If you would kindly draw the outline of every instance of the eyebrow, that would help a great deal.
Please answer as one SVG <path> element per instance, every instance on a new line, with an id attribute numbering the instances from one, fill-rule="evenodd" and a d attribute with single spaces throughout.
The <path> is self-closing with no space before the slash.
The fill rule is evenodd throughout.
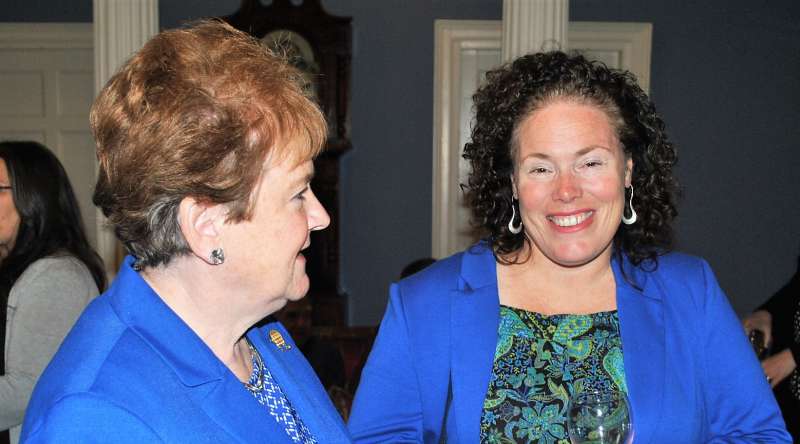
<path id="1" fill-rule="evenodd" d="M 607 151 L 611 151 L 609 148 L 601 145 L 591 145 L 577 151 L 575 157 L 579 157 L 588 153 L 595 150 L 599 149 Z M 529 158 L 537 158 L 546 160 L 551 158 L 549 154 L 535 152 L 526 156 L 526 157 L 522 159 L 523 161 Z"/>
<path id="2" fill-rule="evenodd" d="M 294 183 L 297 186 L 305 184 L 307 188 L 308 186 L 314 177 L 315 175 L 315 171 L 313 170 L 307 174 L 297 179 Z"/>

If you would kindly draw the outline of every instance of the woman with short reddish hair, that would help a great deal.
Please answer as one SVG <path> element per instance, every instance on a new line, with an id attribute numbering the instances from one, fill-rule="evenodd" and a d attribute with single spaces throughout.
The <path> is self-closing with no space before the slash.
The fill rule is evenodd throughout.
<path id="1" fill-rule="evenodd" d="M 314 159 L 326 139 L 326 126 L 319 108 L 304 95 L 301 74 L 265 49 L 254 39 L 220 22 L 203 22 L 187 28 L 162 32 L 145 44 L 106 85 L 93 105 L 91 116 L 100 168 L 94 199 L 129 252 L 111 288 L 86 310 L 37 385 L 23 429 L 26 442 L 243 442 L 330 443 L 349 442 L 344 426 L 316 376 L 282 325 L 267 317 L 290 301 L 302 298 L 310 287 L 302 251 L 310 245 L 310 231 L 325 229 L 330 219 L 310 188 Z"/>

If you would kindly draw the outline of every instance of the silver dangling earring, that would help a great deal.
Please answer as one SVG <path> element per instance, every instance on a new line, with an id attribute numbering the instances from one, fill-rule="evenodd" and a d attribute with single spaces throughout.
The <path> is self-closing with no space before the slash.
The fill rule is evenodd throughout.
<path id="1" fill-rule="evenodd" d="M 224 250 L 221 248 L 215 248 L 217 249 L 213 249 L 210 255 L 210 261 L 212 265 L 219 265 L 223 263 L 224 263 L 225 259 Z"/>
<path id="2" fill-rule="evenodd" d="M 629 202 L 627 203 L 630 208 L 630 216 L 628 217 L 625 216 L 625 208 L 623 208 L 622 222 L 627 225 L 631 225 L 635 223 L 638 217 L 636 212 L 633 207 L 632 202 L 634 190 L 632 184 L 629 189 L 631 189 Z"/>
<path id="3" fill-rule="evenodd" d="M 519 234 L 522 230 L 523 225 L 521 218 L 519 224 L 515 227 L 513 223 L 516 216 L 514 201 L 517 199 L 512 199 L 511 203 L 512 211 L 512 216 L 507 226 L 509 231 L 513 234 Z"/>

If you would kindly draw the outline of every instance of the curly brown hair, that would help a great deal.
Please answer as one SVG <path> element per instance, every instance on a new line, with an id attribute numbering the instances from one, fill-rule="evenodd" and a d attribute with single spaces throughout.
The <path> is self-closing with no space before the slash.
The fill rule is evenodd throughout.
<path id="1" fill-rule="evenodd" d="M 524 260 L 512 254 L 519 251 L 528 240 L 524 233 L 512 234 L 506 226 L 512 215 L 512 178 L 516 146 L 515 132 L 525 117 L 545 105 L 557 100 L 572 100 L 596 106 L 606 112 L 615 128 L 625 154 L 633 159 L 634 167 L 631 183 L 636 191 L 634 201 L 639 220 L 633 225 L 620 225 L 613 239 L 616 254 L 625 253 L 633 264 L 638 264 L 650 259 L 657 266 L 657 256 L 670 250 L 673 239 L 672 221 L 677 215 L 676 205 L 677 184 L 671 171 L 677 160 L 675 148 L 666 136 L 664 123 L 649 98 L 637 84 L 634 76 L 630 72 L 611 69 L 602 63 L 590 61 L 580 55 L 567 55 L 561 51 L 527 55 L 487 73 L 487 80 L 474 95 L 475 118 L 471 134 L 471 141 L 465 145 L 463 157 L 471 163 L 471 172 L 465 185 L 467 206 L 471 209 L 473 228 L 486 236 L 498 260 L 506 264 Z"/>
<path id="2" fill-rule="evenodd" d="M 321 111 L 304 93 L 304 80 L 301 73 L 270 52 L 254 38 L 219 21 L 202 21 L 183 29 L 164 31 L 152 38 L 112 77 L 94 102 L 90 116 L 99 162 L 99 173 L 93 200 L 108 218 L 117 236 L 136 259 L 136 268 L 166 264 L 174 257 L 190 251 L 178 224 L 177 211 L 182 199 L 190 196 L 203 201 L 229 205 L 228 220 L 236 223 L 251 217 L 251 196 L 267 157 L 300 163 L 317 155 L 325 142 L 327 127 Z M 303 144 L 287 144 L 295 138 L 302 138 Z"/>

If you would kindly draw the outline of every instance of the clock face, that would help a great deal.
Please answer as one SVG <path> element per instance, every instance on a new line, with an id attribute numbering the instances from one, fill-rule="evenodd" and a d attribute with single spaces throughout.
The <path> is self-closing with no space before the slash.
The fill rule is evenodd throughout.
<path id="1" fill-rule="evenodd" d="M 268 32 L 260 41 L 275 54 L 282 57 L 289 63 L 300 70 L 303 74 L 306 81 L 306 90 L 313 99 L 317 99 L 317 84 L 316 80 L 319 74 L 319 65 L 315 59 L 313 50 L 309 42 L 302 36 L 294 31 L 283 29 Z"/>

